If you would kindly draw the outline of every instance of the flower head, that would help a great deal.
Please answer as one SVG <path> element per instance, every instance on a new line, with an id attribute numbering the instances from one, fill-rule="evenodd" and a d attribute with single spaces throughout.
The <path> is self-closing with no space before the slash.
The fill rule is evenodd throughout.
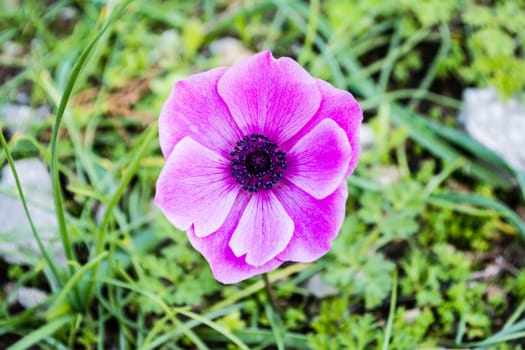
<path id="1" fill-rule="evenodd" d="M 208 261 L 216 279 L 224 283 L 233 283 L 273 269 L 286 261 L 309 262 L 316 260 L 328 251 L 343 222 L 347 195 L 346 179 L 357 165 L 360 152 L 358 135 L 363 113 L 352 95 L 310 75 L 293 60 L 286 57 L 275 59 L 267 50 L 229 68 L 218 68 L 191 76 L 176 83 L 160 114 L 159 123 L 160 144 L 166 162 L 157 182 L 155 202 L 174 226 L 186 232 L 191 243 Z"/>

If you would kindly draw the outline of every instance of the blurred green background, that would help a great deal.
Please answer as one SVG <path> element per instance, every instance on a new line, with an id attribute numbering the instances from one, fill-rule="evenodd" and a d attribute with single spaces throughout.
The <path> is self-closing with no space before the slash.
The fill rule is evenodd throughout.
<path id="1" fill-rule="evenodd" d="M 0 225 L 0 349 L 445 349 L 465 348 L 520 349 L 525 348 L 525 223 L 525 171 L 503 154 L 468 135 L 458 116 L 468 111 L 462 97 L 468 88 L 493 89 L 492 112 L 512 106 L 525 119 L 523 96 L 525 85 L 525 1 L 428 0 L 224 1 L 76 1 L 0 0 L 0 123 L 2 134 L 0 205 L 4 199 L 4 228 Z M 260 276 L 230 287 L 215 282 L 204 259 L 190 247 L 184 233 L 174 229 L 152 204 L 155 181 L 164 162 L 156 138 L 156 119 L 173 83 L 196 72 L 233 63 L 268 48 L 277 56 L 292 56 L 312 74 L 354 94 L 365 111 L 362 158 L 354 176 L 350 177 L 347 217 L 330 253 L 313 264 L 288 264 L 269 274 L 278 302 L 277 310 L 271 307 Z M 26 177 L 33 171 L 19 162 L 30 159 L 43 168 L 30 185 Z M 13 178 L 10 163 L 20 170 L 22 198 Z M 22 203 L 26 203 L 35 228 L 28 226 Z M 509 138 L 505 133 L 496 133 L 496 144 L 505 144 Z M 483 127 L 496 128 L 496 118 Z M 525 148 L 511 147 L 523 157 Z M 36 244 L 39 237 L 46 254 Z M 498 121 L 509 124 L 504 114 Z"/>

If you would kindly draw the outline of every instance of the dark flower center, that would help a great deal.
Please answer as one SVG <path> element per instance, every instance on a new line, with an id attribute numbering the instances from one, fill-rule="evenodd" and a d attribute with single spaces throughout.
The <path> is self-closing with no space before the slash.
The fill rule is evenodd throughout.
<path id="1" fill-rule="evenodd" d="M 272 188 L 279 180 L 282 176 L 282 170 L 286 170 L 286 159 L 285 154 L 282 150 L 277 150 L 277 145 L 271 141 L 268 137 L 256 134 L 251 134 L 238 141 L 234 149 L 230 154 L 232 158 L 232 165 L 231 167 L 232 175 L 245 191 L 256 192 L 262 189 L 268 190 Z"/>
<path id="2" fill-rule="evenodd" d="M 248 172 L 255 175 L 258 174 L 262 174 L 269 170 L 271 164 L 270 157 L 267 152 L 258 150 L 252 152 L 247 155 L 246 160 L 246 167 Z"/>

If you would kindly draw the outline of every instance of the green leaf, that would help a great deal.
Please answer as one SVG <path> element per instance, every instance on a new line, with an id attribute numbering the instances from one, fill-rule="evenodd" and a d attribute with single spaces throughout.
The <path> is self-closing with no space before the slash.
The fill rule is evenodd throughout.
<path id="1" fill-rule="evenodd" d="M 375 253 L 368 258 L 364 266 L 358 271 L 354 277 L 354 291 L 365 298 L 365 307 L 368 309 L 372 308 L 378 305 L 387 297 L 390 292 L 392 283 L 392 273 L 394 269 L 394 264 L 391 262 L 384 259 L 383 255 L 379 253 Z"/>

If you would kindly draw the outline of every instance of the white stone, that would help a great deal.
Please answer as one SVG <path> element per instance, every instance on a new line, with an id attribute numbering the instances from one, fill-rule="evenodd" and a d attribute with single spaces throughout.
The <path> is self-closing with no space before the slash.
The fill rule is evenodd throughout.
<path id="1" fill-rule="evenodd" d="M 0 106 L 0 119 L 8 128 L 12 132 L 24 132 L 33 122 L 42 120 L 50 114 L 49 106 L 43 105 L 35 109 L 27 105 L 5 104 Z"/>
<path id="2" fill-rule="evenodd" d="M 12 41 L 7 41 L 2 45 L 2 50 L 4 55 L 10 57 L 17 57 L 22 55 L 23 51 L 23 46 L 19 43 Z"/>
<path id="3" fill-rule="evenodd" d="M 217 56 L 219 60 L 218 64 L 221 65 L 231 66 L 247 58 L 251 57 L 254 53 L 245 47 L 240 40 L 230 37 L 220 39 L 216 40 L 210 44 L 210 50 L 213 54 Z"/>
<path id="4" fill-rule="evenodd" d="M 482 89 L 472 89 L 465 90 L 463 98 L 463 106 L 460 116 L 460 121 L 464 124 L 467 131 L 473 138 L 502 157 L 512 166 L 522 171 L 525 171 L 525 104 L 517 98 L 513 98 L 505 101 L 499 96 L 496 90 L 492 88 Z"/>
<path id="5" fill-rule="evenodd" d="M 53 261 L 60 266 L 66 266 L 66 261 L 58 231 L 51 185 L 51 178 L 46 166 L 37 158 L 16 160 L 15 164 L 32 219 L 39 234 Z M 15 180 L 10 168 L 7 164 L 2 170 L 0 184 L 0 232 L 0 257 L 11 263 L 34 265 L 42 259 L 42 255 L 32 232 L 16 187 Z"/>
<path id="6" fill-rule="evenodd" d="M 338 290 L 330 284 L 326 283 L 322 277 L 318 273 L 309 279 L 306 284 L 306 288 L 317 298 L 320 299 L 336 295 L 338 294 Z"/>
<path id="7" fill-rule="evenodd" d="M 372 149 L 375 144 L 375 135 L 373 130 L 370 125 L 366 124 L 362 124 L 362 125 L 360 129 L 360 143 L 362 150 Z"/>
<path id="8" fill-rule="evenodd" d="M 22 287 L 17 290 L 15 298 L 20 305 L 27 309 L 39 305 L 47 299 L 48 295 L 47 293 L 41 290 L 34 288 Z"/>

